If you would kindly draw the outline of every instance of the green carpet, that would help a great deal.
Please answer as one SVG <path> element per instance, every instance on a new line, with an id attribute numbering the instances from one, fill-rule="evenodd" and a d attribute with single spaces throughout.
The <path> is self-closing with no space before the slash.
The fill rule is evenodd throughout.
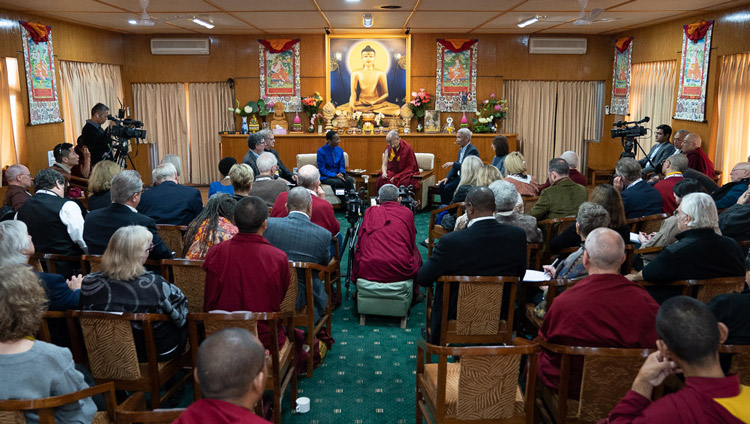
<path id="1" fill-rule="evenodd" d="M 350 297 L 343 299 L 342 306 L 333 312 L 332 325 L 335 343 L 322 364 L 314 372 L 312 378 L 300 377 L 298 381 L 298 396 L 310 397 L 311 401 L 311 411 L 305 414 L 293 414 L 290 410 L 288 392 L 282 405 L 284 423 L 402 423 L 413 422 L 415 418 L 416 341 L 420 338 L 420 330 L 425 324 L 425 301 L 411 309 L 406 329 L 400 329 L 400 318 L 368 316 L 366 326 L 359 326 L 359 316 L 353 313 L 353 303 Z M 423 212 L 416 215 L 417 241 L 426 239 L 430 212 Z M 337 212 L 336 216 L 341 223 L 342 234 L 349 226 L 342 212 Z M 426 249 L 419 246 L 424 260 L 427 255 Z M 341 262 L 346 265 L 346 255 Z M 347 272 L 344 265 L 342 273 Z"/>

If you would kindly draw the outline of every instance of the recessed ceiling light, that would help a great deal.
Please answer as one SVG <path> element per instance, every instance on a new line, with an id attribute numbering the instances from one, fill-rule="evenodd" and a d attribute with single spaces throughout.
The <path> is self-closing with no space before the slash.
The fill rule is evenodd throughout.
<path id="1" fill-rule="evenodd" d="M 360 2 L 360 0 L 344 0 L 348 3 L 356 3 Z"/>
<path id="2" fill-rule="evenodd" d="M 198 18 L 193 18 L 192 21 L 193 22 L 204 27 L 208 29 L 213 29 L 214 27 L 214 25 L 208 22 L 202 20 Z"/>
<path id="3" fill-rule="evenodd" d="M 537 16 L 535 16 L 517 24 L 518 27 L 523 28 L 530 25 L 535 23 L 539 21 L 539 17 Z"/>
<path id="4" fill-rule="evenodd" d="M 378 7 L 381 9 L 400 9 L 403 7 L 399 5 L 382 5 Z"/>
<path id="5" fill-rule="evenodd" d="M 374 18 L 372 14 L 364 14 L 363 17 L 363 26 L 367 28 L 369 28 L 373 26 L 373 24 Z"/>
<path id="6" fill-rule="evenodd" d="M 128 23 L 132 25 L 136 25 L 137 23 L 137 21 L 133 19 L 129 20 L 128 19 Z"/>

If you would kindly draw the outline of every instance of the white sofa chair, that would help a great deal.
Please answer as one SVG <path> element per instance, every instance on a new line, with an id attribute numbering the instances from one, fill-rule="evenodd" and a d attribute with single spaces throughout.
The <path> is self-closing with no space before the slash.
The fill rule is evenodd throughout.
<path id="1" fill-rule="evenodd" d="M 297 154 L 296 159 L 297 167 L 298 169 L 306 165 L 312 165 L 317 167 L 317 153 L 310 153 L 308 154 Z M 331 186 L 326 184 L 321 184 L 325 194 L 325 199 L 334 206 L 342 204 L 340 200 L 335 194 Z M 349 168 L 349 158 L 348 153 L 344 152 L 345 168 Z"/>

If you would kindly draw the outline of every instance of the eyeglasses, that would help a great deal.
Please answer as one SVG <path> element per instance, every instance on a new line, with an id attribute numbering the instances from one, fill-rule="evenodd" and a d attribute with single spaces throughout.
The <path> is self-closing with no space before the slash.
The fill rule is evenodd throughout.
<path id="1" fill-rule="evenodd" d="M 146 252 L 151 252 L 153 250 L 154 246 L 153 242 L 152 241 L 149 245 L 149 246 L 146 250 Z"/>

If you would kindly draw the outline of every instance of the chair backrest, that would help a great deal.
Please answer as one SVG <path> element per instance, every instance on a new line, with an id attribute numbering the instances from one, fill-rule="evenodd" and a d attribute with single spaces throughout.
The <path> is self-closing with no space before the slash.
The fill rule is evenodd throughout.
<path id="1" fill-rule="evenodd" d="M 90 255 L 83 255 L 81 258 L 81 262 L 82 270 L 87 273 L 91 273 L 98 272 L 102 271 L 101 263 L 102 259 L 102 255 Z M 155 267 L 163 267 L 161 260 L 149 259 L 145 261 L 145 265 Z M 161 274 L 164 274 L 163 269 Z"/>
<path id="2" fill-rule="evenodd" d="M 434 161 L 435 155 L 431 153 L 415 153 L 416 158 L 417 160 L 418 168 L 423 171 L 429 171 L 434 169 Z"/>
<path id="3" fill-rule="evenodd" d="M 540 196 L 522 196 L 524 214 L 529 214 L 531 210 L 538 200 Z"/>
<path id="4" fill-rule="evenodd" d="M 46 268 L 46 272 L 54 274 L 58 274 L 58 263 L 67 263 L 71 264 L 74 268 L 79 269 L 84 269 L 83 263 L 82 256 L 72 256 L 48 253 L 43 253 L 41 263 L 43 268 Z"/>
<path id="5" fill-rule="evenodd" d="M 719 345 L 719 352 L 723 354 L 731 354 L 732 358 L 729 372 L 732 374 L 738 374 L 740 377 L 740 383 L 744 385 L 750 385 L 750 345 Z"/>
<path id="6" fill-rule="evenodd" d="M 91 374 L 95 379 L 108 380 L 136 380 L 141 378 L 141 374 L 130 319 L 133 314 L 125 314 L 85 311 L 74 311 L 74 315 L 79 320 L 88 356 Z"/>
<path id="7" fill-rule="evenodd" d="M 632 218 L 627 220 L 627 224 L 631 226 L 631 232 L 637 233 L 642 232 L 648 234 L 659 231 L 662 224 L 664 220 L 668 217 L 666 213 L 662 213 L 636 218 Z"/>
<path id="8" fill-rule="evenodd" d="M 172 269 L 173 282 L 186 296 L 188 300 L 188 306 L 189 312 L 203 312 L 206 272 L 202 267 L 204 260 L 174 259 L 170 260 L 166 259 L 161 262 L 164 267 L 164 274 L 168 276 L 168 268 Z"/>
<path id="9" fill-rule="evenodd" d="M 33 269 L 35 271 L 39 272 L 43 272 L 42 263 L 44 259 L 44 254 L 39 253 L 35 253 L 29 258 L 28 263 Z"/>
<path id="10" fill-rule="evenodd" d="M 171 409 L 160 409 L 149 411 L 146 406 L 145 392 L 135 392 L 117 407 L 115 411 L 116 424 L 129 424 L 133 423 L 152 424 L 170 424 L 179 417 L 182 412 L 184 412 L 185 408 Z"/>
<path id="11" fill-rule="evenodd" d="M 537 222 L 538 227 L 543 229 L 544 233 L 544 245 L 549 246 L 552 239 L 562 233 L 570 226 L 575 224 L 576 220 L 576 216 L 569 216 L 571 217 L 566 217 L 542 220 Z"/>
<path id="12" fill-rule="evenodd" d="M 443 212 L 455 210 L 455 216 L 458 217 L 463 214 L 464 203 L 455 203 L 450 205 L 449 205 L 430 211 L 430 218 L 428 226 L 428 256 L 431 255 L 435 242 L 443 235 L 449 232 L 436 223 L 438 215 Z"/>
<path id="13" fill-rule="evenodd" d="M 156 228 L 159 235 L 170 250 L 180 256 L 182 256 L 184 249 L 183 236 L 187 229 L 187 226 L 177 225 L 156 224 Z"/>
<path id="14" fill-rule="evenodd" d="M 282 301 L 280 309 L 283 312 L 290 312 L 294 313 L 296 310 L 296 301 L 298 293 L 298 284 L 297 269 L 289 261 L 290 275 L 290 283 L 284 298 Z"/>
<path id="15" fill-rule="evenodd" d="M 297 168 L 301 168 L 303 166 L 308 165 L 312 165 L 317 167 L 317 153 L 310 153 L 306 154 L 297 154 L 296 157 Z M 344 152 L 345 166 L 347 169 L 349 166 L 349 156 L 347 152 Z"/>
<path id="16" fill-rule="evenodd" d="M 745 288 L 745 276 L 738 276 L 736 277 L 727 277 L 702 280 L 688 280 L 689 284 L 693 287 L 693 297 L 702 302 L 706 303 L 716 296 L 729 293 L 740 292 Z"/>

